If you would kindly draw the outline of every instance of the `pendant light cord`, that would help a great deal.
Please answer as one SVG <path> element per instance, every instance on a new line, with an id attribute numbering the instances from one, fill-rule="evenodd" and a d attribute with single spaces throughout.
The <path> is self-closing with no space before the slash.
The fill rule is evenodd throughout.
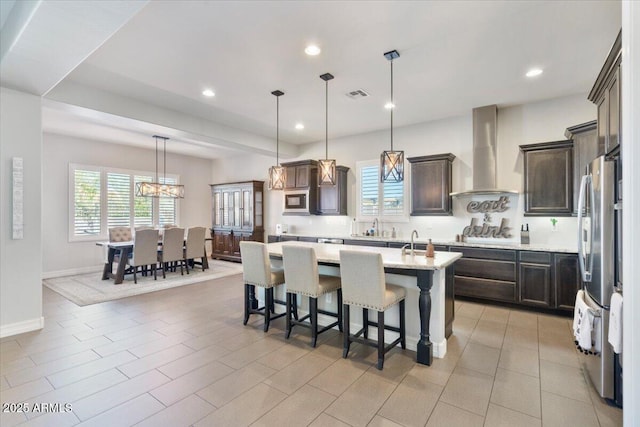
<path id="1" fill-rule="evenodd" d="M 393 112 L 395 108 L 393 92 L 393 60 L 390 61 L 391 69 L 391 102 L 392 106 L 391 108 L 390 123 L 391 121 L 390 132 L 391 150 L 393 153 Z"/>
<path id="2" fill-rule="evenodd" d="M 325 125 L 325 160 L 329 159 L 328 158 L 328 81 L 329 80 L 325 81 L 326 86 L 325 97 L 326 101 L 325 106 L 325 118 L 326 116 Z"/>
<path id="3" fill-rule="evenodd" d="M 276 119 L 277 125 L 277 157 L 276 166 L 279 166 L 279 96 L 276 96 L 277 104 L 277 121 Z"/>
<path id="4" fill-rule="evenodd" d="M 159 182 L 158 177 L 158 138 L 157 136 L 153 137 L 155 138 L 155 182 L 157 183 Z"/>
<path id="5" fill-rule="evenodd" d="M 163 184 L 166 184 L 166 139 L 167 141 L 166 137 L 164 140 L 163 155 Z"/>

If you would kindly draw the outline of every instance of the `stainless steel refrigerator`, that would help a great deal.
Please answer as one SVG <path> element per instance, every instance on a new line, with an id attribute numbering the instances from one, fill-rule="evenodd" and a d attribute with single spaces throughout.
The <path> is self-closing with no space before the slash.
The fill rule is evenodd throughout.
<path id="1" fill-rule="evenodd" d="M 582 356 L 582 361 L 596 390 L 603 398 L 614 399 L 614 353 L 608 342 L 609 314 L 609 304 L 615 285 L 615 258 L 614 249 L 616 232 L 614 222 L 615 184 L 615 175 L 614 162 L 606 160 L 602 155 L 592 161 L 581 181 L 578 209 L 578 226 L 579 240 L 578 244 L 579 262 L 583 289 L 591 299 L 600 309 L 600 321 L 596 322 L 598 330 L 594 335 L 600 338 L 595 347 L 599 352 Z"/>

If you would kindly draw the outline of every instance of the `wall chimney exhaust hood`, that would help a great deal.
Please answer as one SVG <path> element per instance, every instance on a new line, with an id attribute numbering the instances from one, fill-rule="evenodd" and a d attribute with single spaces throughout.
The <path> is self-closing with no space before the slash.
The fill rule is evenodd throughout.
<path id="1" fill-rule="evenodd" d="M 472 109 L 473 131 L 473 162 L 472 166 L 473 174 L 473 187 L 471 190 L 451 193 L 450 195 L 454 197 L 460 197 L 478 195 L 517 194 L 519 191 L 499 189 L 497 187 L 497 105 L 489 105 Z"/>

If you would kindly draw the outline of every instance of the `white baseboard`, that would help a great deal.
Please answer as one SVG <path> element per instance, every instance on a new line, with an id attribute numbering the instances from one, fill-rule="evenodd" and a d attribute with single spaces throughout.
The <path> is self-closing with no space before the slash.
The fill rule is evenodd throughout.
<path id="1" fill-rule="evenodd" d="M 104 265 L 97 266 L 82 267 L 64 270 L 45 272 L 42 273 L 42 279 L 47 279 L 74 275 L 79 274 L 91 273 L 96 272 L 100 272 L 104 269 Z"/>
<path id="2" fill-rule="evenodd" d="M 0 338 L 16 335 L 36 330 L 42 329 L 44 326 L 44 317 L 39 317 L 41 318 L 37 318 L 5 325 L 0 325 Z"/>

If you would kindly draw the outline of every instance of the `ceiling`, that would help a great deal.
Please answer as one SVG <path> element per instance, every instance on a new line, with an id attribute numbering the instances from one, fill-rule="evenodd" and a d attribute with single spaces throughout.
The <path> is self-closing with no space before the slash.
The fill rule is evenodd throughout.
<path id="1" fill-rule="evenodd" d="M 269 92 L 279 89 L 286 93 L 280 100 L 280 136 L 284 142 L 297 145 L 325 139 L 325 83 L 318 76 L 329 71 L 336 77 L 329 84 L 329 139 L 389 128 L 389 112 L 382 107 L 390 98 L 390 69 L 383 53 L 396 48 L 401 55 L 394 63 L 395 127 L 470 113 L 473 107 L 492 104 L 503 107 L 589 91 L 620 28 L 620 3 L 616 1 L 419 2 L 319 1 L 248 2 L 242 1 L 150 1 L 62 81 L 89 87 L 271 139 L 275 138 L 275 99 Z M 45 117 L 45 129 L 80 128 L 74 120 L 86 120 L 68 113 Z M 150 136 L 143 131 L 115 125 L 119 136 L 107 139 L 124 141 Z M 302 49 L 311 41 L 321 47 L 322 53 L 315 57 L 307 56 Z M 107 116 L 92 121 L 107 136 L 112 124 Z M 348 98 L 345 93 L 361 88 L 371 96 L 356 100 Z M 544 74 L 530 80 L 523 74 L 533 66 L 543 68 Z M 212 88 L 217 96 L 206 99 L 201 93 L 204 88 Z M 293 129 L 296 122 L 306 125 L 303 131 Z M 95 130 L 88 126 L 88 132 L 95 139 Z M 56 87 L 50 94 L 55 99 Z"/>

